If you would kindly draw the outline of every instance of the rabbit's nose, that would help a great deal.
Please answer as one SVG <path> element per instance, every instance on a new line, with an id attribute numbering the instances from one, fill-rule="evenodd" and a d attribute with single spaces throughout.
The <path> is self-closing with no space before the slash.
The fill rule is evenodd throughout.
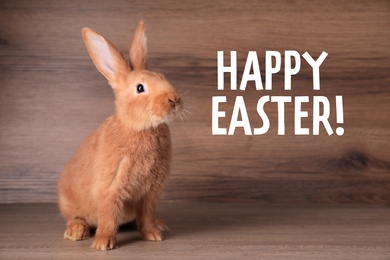
<path id="1" fill-rule="evenodd" d="M 177 103 L 176 102 L 176 101 L 169 99 L 168 100 L 172 108 L 175 108 Z"/>
<path id="2" fill-rule="evenodd" d="M 182 101 L 180 97 L 176 97 L 176 100 L 168 99 L 169 102 L 172 108 L 175 109 L 177 105 L 181 105 Z"/>

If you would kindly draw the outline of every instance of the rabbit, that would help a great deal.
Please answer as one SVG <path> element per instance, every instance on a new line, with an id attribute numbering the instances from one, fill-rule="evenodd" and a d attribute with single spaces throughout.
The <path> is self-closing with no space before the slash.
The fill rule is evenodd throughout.
<path id="1" fill-rule="evenodd" d="M 91 58 L 97 68 L 107 79 L 115 95 L 115 114 L 107 118 L 102 125 L 86 137 L 74 156 L 66 164 L 59 178 L 58 185 L 58 201 L 60 212 L 68 223 L 63 238 L 76 241 L 90 238 L 90 228 L 97 228 L 91 248 L 103 250 L 116 248 L 116 235 L 119 225 L 135 220 L 140 234 L 147 241 L 163 241 L 162 232 L 170 231 L 164 221 L 155 216 L 156 203 L 169 175 L 171 160 L 171 142 L 168 122 L 183 110 L 183 102 L 173 87 L 162 74 L 148 70 L 147 51 L 147 39 L 145 33 L 144 22 L 140 20 L 133 37 L 129 50 L 130 64 L 125 60 L 124 56 L 108 39 L 89 28 L 82 29 L 82 36 Z"/>

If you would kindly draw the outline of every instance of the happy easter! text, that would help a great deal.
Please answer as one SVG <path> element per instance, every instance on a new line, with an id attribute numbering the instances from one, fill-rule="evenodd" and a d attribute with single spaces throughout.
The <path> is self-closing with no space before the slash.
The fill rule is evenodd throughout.
<path id="1" fill-rule="evenodd" d="M 262 127 L 252 129 L 248 115 L 244 97 L 243 95 L 236 96 L 233 105 L 233 110 L 228 128 L 220 127 L 219 122 L 220 118 L 226 117 L 226 112 L 220 109 L 220 103 L 233 102 L 222 96 L 212 96 L 212 135 L 234 135 L 237 129 L 243 129 L 245 135 L 262 135 L 267 133 L 270 128 L 270 121 L 264 108 L 268 102 L 272 103 L 276 106 L 278 115 L 278 135 L 285 135 L 285 108 L 287 103 L 294 103 L 294 131 L 295 135 L 320 135 L 321 124 L 328 135 L 332 135 L 334 132 L 329 122 L 331 107 L 331 103 L 327 96 L 291 96 L 287 95 L 279 96 L 264 95 L 259 97 L 256 109 L 262 123 Z M 261 90 L 272 91 L 272 76 L 280 72 L 282 65 L 282 56 L 280 52 L 274 51 L 265 51 L 265 83 L 263 87 L 262 77 L 257 54 L 255 51 L 249 51 L 247 57 L 240 84 L 241 85 L 237 86 L 237 51 L 230 51 L 230 65 L 225 65 L 223 50 L 217 52 L 218 74 L 218 91 L 225 91 L 225 75 L 230 76 L 230 91 L 245 91 L 249 81 L 254 83 L 256 90 Z M 284 52 L 284 91 L 291 91 L 291 82 L 292 76 L 299 73 L 301 66 L 301 56 L 297 51 L 289 50 Z M 320 67 L 328 55 L 324 50 L 316 60 L 307 51 L 302 55 L 303 59 L 312 67 L 313 90 L 320 91 Z M 341 125 L 344 121 L 343 108 L 343 100 L 341 95 L 336 95 L 334 101 L 336 112 L 336 122 Z M 312 128 L 302 127 L 301 120 L 309 116 L 308 111 L 302 110 L 302 104 L 312 102 Z M 340 136 L 344 134 L 344 127 L 336 127 L 335 133 Z"/>

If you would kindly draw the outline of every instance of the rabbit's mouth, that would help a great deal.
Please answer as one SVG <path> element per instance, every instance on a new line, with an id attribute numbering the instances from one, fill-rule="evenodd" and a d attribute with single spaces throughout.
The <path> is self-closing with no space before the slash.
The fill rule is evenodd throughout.
<path id="1" fill-rule="evenodd" d="M 168 123 L 173 120 L 177 117 L 180 117 L 181 113 L 182 113 L 183 109 L 182 101 L 178 102 L 175 102 L 175 104 L 170 103 L 170 107 L 169 107 L 165 116 L 159 118 L 157 124 L 164 123 Z"/>
<path id="2" fill-rule="evenodd" d="M 160 124 L 163 123 L 168 123 L 177 117 L 181 117 L 181 114 L 183 110 L 183 103 L 182 99 L 175 95 L 170 98 L 164 97 L 166 98 L 161 98 L 164 100 L 163 103 L 158 106 L 154 107 L 154 111 L 152 118 L 152 123 L 155 127 Z"/>

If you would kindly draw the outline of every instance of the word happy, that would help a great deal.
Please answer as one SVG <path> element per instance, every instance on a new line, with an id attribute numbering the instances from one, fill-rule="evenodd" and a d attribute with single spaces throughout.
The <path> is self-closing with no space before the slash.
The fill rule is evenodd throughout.
<path id="1" fill-rule="evenodd" d="M 262 135 L 268 132 L 270 128 L 270 121 L 264 108 L 265 104 L 274 102 L 278 110 L 278 135 L 285 135 L 285 104 L 294 102 L 294 131 L 295 135 L 310 135 L 310 129 L 302 127 L 301 123 L 302 119 L 308 117 L 308 111 L 302 110 L 302 104 L 312 101 L 313 107 L 312 119 L 313 125 L 311 133 L 314 135 L 319 135 L 321 124 L 329 136 L 334 133 L 329 121 L 330 111 L 331 106 L 328 98 L 324 96 L 313 96 L 311 100 L 308 96 L 275 96 L 265 95 L 260 97 L 257 103 L 257 113 L 263 123 L 261 128 L 252 128 L 251 126 L 243 96 L 236 96 L 230 122 L 229 129 L 225 128 L 219 127 L 219 119 L 226 117 L 226 112 L 220 110 L 220 104 L 228 102 L 226 96 L 212 96 L 212 135 L 234 135 L 237 128 L 242 128 L 246 135 Z M 230 74 L 230 90 L 238 90 L 245 91 L 249 81 L 254 82 L 256 90 L 272 90 L 272 76 L 280 72 L 282 65 L 282 60 L 280 52 L 276 51 L 265 51 L 265 83 L 263 87 L 262 78 L 257 53 L 249 50 L 240 85 L 237 85 L 237 55 L 236 51 L 230 51 L 230 66 L 226 66 L 224 62 L 224 55 L 223 51 L 218 51 L 217 57 L 218 69 L 218 90 L 225 90 L 225 74 Z M 290 50 L 284 52 L 284 90 L 287 91 L 291 90 L 291 77 L 299 73 L 301 65 L 301 55 L 296 51 Z M 324 61 L 328 54 L 324 51 L 316 60 L 306 51 L 302 56 L 305 61 L 311 66 L 313 74 L 313 90 L 320 90 L 320 66 Z M 343 124 L 343 105 L 342 96 L 335 96 L 336 110 L 336 120 L 338 124 Z M 341 127 L 336 128 L 336 135 L 343 135 L 345 130 Z"/>

